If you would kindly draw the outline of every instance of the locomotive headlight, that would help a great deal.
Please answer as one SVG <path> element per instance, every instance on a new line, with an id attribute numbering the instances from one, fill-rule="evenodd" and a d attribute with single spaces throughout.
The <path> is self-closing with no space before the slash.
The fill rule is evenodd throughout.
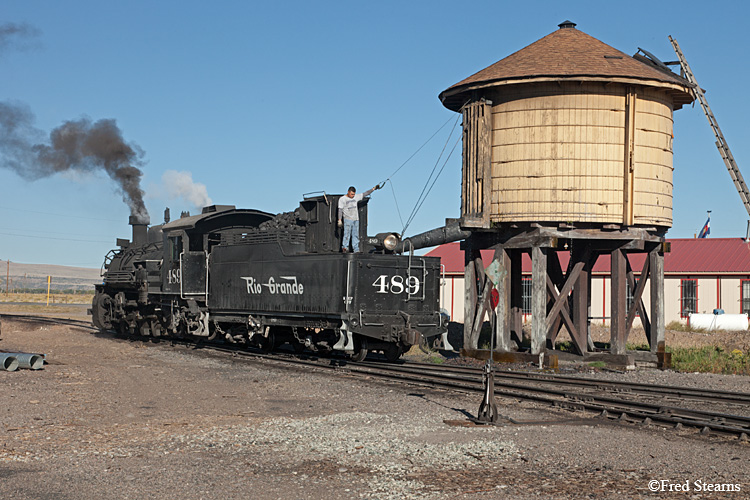
<path id="1" fill-rule="evenodd" d="M 379 233 L 374 236 L 367 236 L 367 243 L 373 246 L 378 250 L 384 250 L 391 252 L 396 248 L 401 240 L 402 239 L 398 237 L 398 233 Z"/>
<path id="2" fill-rule="evenodd" d="M 395 249 L 399 242 L 399 236 L 393 233 L 389 233 L 383 240 L 383 245 L 387 251 L 391 251 Z"/>
<path id="3" fill-rule="evenodd" d="M 398 245 L 400 241 L 399 235 L 396 233 L 378 233 L 376 236 L 367 238 L 367 242 L 372 245 L 379 250 L 393 251 Z"/>

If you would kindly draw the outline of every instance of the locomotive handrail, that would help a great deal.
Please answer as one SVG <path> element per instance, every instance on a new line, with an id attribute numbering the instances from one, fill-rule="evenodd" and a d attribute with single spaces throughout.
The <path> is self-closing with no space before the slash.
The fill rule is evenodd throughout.
<path id="1" fill-rule="evenodd" d="M 311 198 L 313 197 L 308 195 L 318 194 L 322 194 L 324 198 L 326 204 L 330 204 L 327 197 L 327 193 L 324 191 L 312 191 L 314 192 L 304 193 L 302 198 L 306 200 Z"/>
<path id="2" fill-rule="evenodd" d="M 331 203 L 329 202 L 327 193 L 324 191 L 312 191 L 314 192 L 304 193 L 303 195 L 303 199 L 306 200 L 311 198 L 313 197 L 308 195 L 318 194 L 322 194 L 326 205 L 330 206 L 331 208 Z M 333 218 L 330 209 L 329 208 L 329 223 L 333 222 Z"/>
<path id="3" fill-rule="evenodd" d="M 350 310 L 350 304 L 353 299 L 350 295 L 350 283 L 351 265 L 352 261 L 347 259 L 347 266 L 346 289 L 346 295 L 344 299 L 345 303 L 345 311 L 348 313 Z"/>
<path id="4" fill-rule="evenodd" d="M 109 267 L 108 266 L 112 261 L 117 252 L 116 250 L 112 249 L 105 255 L 103 263 L 100 269 L 100 277 L 104 276 L 105 272 L 104 269 Z"/>
<path id="5" fill-rule="evenodd" d="M 426 288 L 427 270 L 426 261 L 422 258 L 418 259 L 422 262 L 422 266 L 423 274 L 422 283 L 423 285 L 421 286 L 422 292 L 422 296 L 421 300 L 424 301 L 426 297 Z"/>
<path id="6" fill-rule="evenodd" d="M 427 273 L 426 262 L 423 258 L 419 258 L 422 264 L 421 268 L 422 270 L 422 279 L 421 283 L 424 284 L 420 287 L 422 290 L 422 296 L 418 300 L 424 301 L 426 297 L 426 292 L 425 288 L 426 280 Z M 407 283 L 412 276 L 412 260 L 414 256 L 414 248 L 412 243 L 409 239 L 408 241 L 410 248 L 408 264 L 407 271 Z M 407 298 L 405 299 L 406 303 L 414 298 L 410 295 L 407 295 Z"/>

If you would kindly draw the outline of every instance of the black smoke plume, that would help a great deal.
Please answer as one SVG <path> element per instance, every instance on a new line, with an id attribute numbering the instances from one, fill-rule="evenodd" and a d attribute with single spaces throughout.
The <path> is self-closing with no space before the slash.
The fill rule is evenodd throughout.
<path id="1" fill-rule="evenodd" d="M 12 47 L 23 50 L 30 46 L 24 42 L 39 35 L 39 30 L 31 25 L 24 23 L 19 24 L 15 23 L 5 23 L 0 25 L 0 54 L 4 53 L 8 48 Z"/>
<path id="2" fill-rule="evenodd" d="M 34 180 L 69 170 L 84 171 L 103 170 L 117 183 L 124 200 L 130 208 L 131 214 L 141 222 L 148 222 L 149 217 L 143 201 L 143 193 L 140 186 L 143 151 L 135 144 L 125 142 L 115 120 L 104 119 L 93 122 L 88 118 L 68 121 L 51 131 L 47 140 L 42 132 L 33 127 L 34 118 L 29 108 L 22 104 L 0 102 L 0 167 L 11 169 L 27 180 Z"/>

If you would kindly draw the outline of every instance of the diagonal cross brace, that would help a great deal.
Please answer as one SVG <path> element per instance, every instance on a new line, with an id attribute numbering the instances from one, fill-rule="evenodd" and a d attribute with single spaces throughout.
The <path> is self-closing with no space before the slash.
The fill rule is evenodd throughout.
<path id="1" fill-rule="evenodd" d="M 581 355 L 586 349 L 579 345 L 578 332 L 573 323 L 568 311 L 567 296 L 562 294 L 558 295 L 556 288 L 550 277 L 547 275 L 547 288 L 549 293 L 555 301 L 555 305 L 562 303 L 556 313 L 554 305 L 547 318 L 546 322 L 548 330 L 553 326 L 554 320 L 558 314 L 562 316 L 563 322 Z M 567 286 L 563 286 L 564 291 Z M 580 274 L 580 268 L 577 274 Z M 555 312 L 554 316 L 551 315 Z"/>
<path id="2" fill-rule="evenodd" d="M 650 323 L 642 297 L 650 272 L 650 259 L 646 257 L 637 286 L 635 286 L 635 280 L 633 272 L 628 259 L 626 259 L 627 273 L 627 279 L 630 287 L 633 291 L 633 302 L 627 313 L 626 328 L 626 336 L 628 335 L 632 327 L 637 309 L 640 315 L 646 336 L 650 343 Z"/>
<path id="3" fill-rule="evenodd" d="M 477 301 L 477 308 L 472 327 L 471 335 L 472 345 L 477 346 L 482 327 L 484 322 L 485 314 L 491 309 L 490 305 L 491 291 L 493 288 L 491 281 L 485 277 L 483 290 Z"/>

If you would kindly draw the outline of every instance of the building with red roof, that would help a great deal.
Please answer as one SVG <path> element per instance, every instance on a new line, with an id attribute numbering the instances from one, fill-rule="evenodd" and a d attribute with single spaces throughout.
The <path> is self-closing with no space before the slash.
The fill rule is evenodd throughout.
<path id="1" fill-rule="evenodd" d="M 741 238 L 694 238 L 680 239 L 667 239 L 672 251 L 665 253 L 664 263 L 665 313 L 666 323 L 673 321 L 685 322 L 690 312 L 711 313 L 715 309 L 722 309 L 729 314 L 750 313 L 750 244 Z M 454 321 L 463 322 L 464 272 L 464 254 L 458 242 L 441 245 L 431 250 L 427 255 L 441 258 L 445 276 L 441 294 L 441 306 L 448 311 Z M 592 274 L 592 292 L 590 316 L 593 322 L 608 323 L 610 315 L 609 291 L 610 283 L 610 255 L 602 255 L 595 263 Z M 524 316 L 531 313 L 527 306 L 530 295 L 531 271 L 531 260 L 528 254 L 524 254 L 522 260 L 522 270 L 524 277 Z M 642 252 L 627 256 L 637 279 L 646 257 Z M 494 250 L 481 250 L 485 267 L 491 263 Z M 569 258 L 569 251 L 559 251 L 559 256 L 562 268 L 566 268 Z M 650 307 L 648 286 L 643 295 L 645 307 Z"/>

